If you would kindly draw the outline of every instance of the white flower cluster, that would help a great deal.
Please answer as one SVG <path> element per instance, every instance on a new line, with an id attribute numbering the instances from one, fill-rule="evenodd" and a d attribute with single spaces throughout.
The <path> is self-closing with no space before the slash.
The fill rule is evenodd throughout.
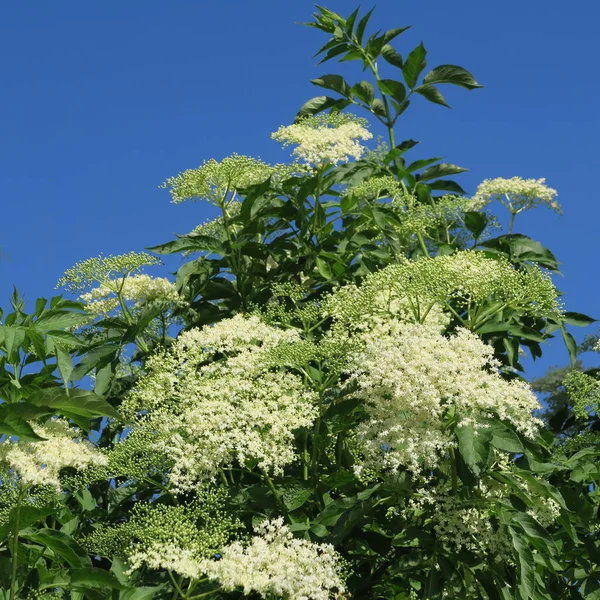
<path id="1" fill-rule="evenodd" d="M 241 588 L 246 596 L 254 592 L 266 599 L 272 595 L 290 600 L 327 600 L 334 594 L 342 594 L 345 590 L 340 574 L 339 560 L 331 544 L 318 544 L 302 539 L 295 538 L 283 521 L 283 517 L 264 523 L 256 528 L 250 545 L 245 547 L 239 542 L 232 543 L 222 550 L 222 558 L 217 561 L 205 561 L 202 571 L 211 579 L 217 580 L 224 591 L 232 591 Z"/>
<path id="2" fill-rule="evenodd" d="M 22 483 L 29 486 L 34 485 L 49 485 L 54 487 L 59 491 L 62 486 L 59 478 L 61 470 L 67 467 L 82 470 L 92 465 L 106 466 L 108 462 L 107 457 L 94 449 L 90 444 L 78 439 L 78 430 L 72 428 L 65 419 L 53 419 L 42 425 L 31 423 L 33 430 L 44 440 L 36 442 L 5 440 L 0 444 L 0 461 L 4 462 L 20 479 Z"/>
<path id="3" fill-rule="evenodd" d="M 540 422 L 531 415 L 540 405 L 528 386 L 520 381 L 504 381 L 494 369 L 497 365 L 493 357 L 493 350 L 468 330 L 460 329 L 451 337 L 445 337 L 433 327 L 390 320 L 362 334 L 363 350 L 354 356 L 351 383 L 358 386 L 357 396 L 364 400 L 368 419 L 359 425 L 357 431 L 366 462 L 357 469 L 373 468 L 395 473 L 406 469 L 418 474 L 437 465 L 442 454 L 455 444 L 453 436 L 444 427 L 444 415 L 452 407 L 465 421 L 477 425 L 492 413 L 512 423 L 523 435 L 534 436 Z"/>
<path id="4" fill-rule="evenodd" d="M 200 564 L 197 559 L 197 554 L 194 550 L 182 548 L 172 543 L 166 544 L 162 543 L 158 543 L 150 548 L 145 548 L 143 552 L 136 552 L 128 557 L 128 568 L 125 574 L 130 575 L 136 570 L 145 565 L 150 569 L 159 570 L 163 569 L 175 572 L 187 578 L 194 579 L 198 578 L 200 571 Z"/>
<path id="5" fill-rule="evenodd" d="M 311 425 L 317 413 L 314 394 L 306 390 L 300 377 L 282 370 L 269 370 L 266 359 L 267 353 L 279 344 L 297 340 L 298 334 L 291 330 L 279 330 L 264 324 L 255 316 L 247 318 L 240 315 L 214 325 L 189 331 L 182 334 L 169 352 L 154 356 L 147 363 L 147 374 L 130 394 L 123 405 L 124 414 L 140 413 L 136 423 L 157 433 L 156 447 L 166 454 L 173 463 L 170 480 L 176 490 L 192 489 L 199 481 L 215 478 L 221 468 L 251 460 L 267 472 L 280 473 L 283 467 L 295 459 L 294 430 Z"/>
<path id="6" fill-rule="evenodd" d="M 119 303 L 116 294 L 121 293 L 123 300 L 132 302 L 136 307 L 142 304 L 158 302 L 170 305 L 177 304 L 180 299 L 174 284 L 164 277 L 154 277 L 144 274 L 138 274 L 119 279 L 107 280 L 101 285 L 84 294 L 80 295 L 79 299 L 87 304 L 87 311 L 97 314 L 106 314 L 118 307 Z"/>
<path id="7" fill-rule="evenodd" d="M 336 164 L 340 162 L 348 162 L 350 157 L 359 160 L 366 148 L 357 140 L 367 140 L 372 138 L 372 134 L 365 127 L 366 121 L 350 114 L 333 114 L 331 115 L 319 115 L 305 118 L 293 125 L 280 127 L 271 137 L 285 145 L 298 145 L 292 153 L 306 163 L 317 166 L 327 163 Z"/>
<path id="8" fill-rule="evenodd" d="M 545 204 L 560 215 L 561 211 L 560 205 L 555 199 L 558 194 L 556 190 L 545 185 L 545 179 L 524 179 L 517 176 L 509 179 L 499 178 L 484 180 L 478 187 L 475 194 L 471 200 L 471 210 L 479 210 L 495 200 L 499 200 L 502 204 L 512 212 L 518 213 L 541 204 Z"/>

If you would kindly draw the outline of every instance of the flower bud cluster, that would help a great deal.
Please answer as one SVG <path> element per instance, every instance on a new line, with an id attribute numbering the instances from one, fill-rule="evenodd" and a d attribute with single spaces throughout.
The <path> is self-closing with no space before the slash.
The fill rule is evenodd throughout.
<path id="1" fill-rule="evenodd" d="M 362 287 L 349 286 L 338 291 L 326 301 L 326 309 L 338 322 L 359 323 L 366 315 L 389 312 L 404 317 L 412 313 L 414 320 L 421 322 L 427 317 L 430 321 L 436 315 L 429 316 L 430 309 L 455 299 L 467 304 L 478 304 L 490 300 L 499 302 L 528 314 L 548 316 L 560 315 L 561 309 L 558 294 L 549 275 L 536 267 L 518 271 L 504 258 L 487 258 L 481 251 L 462 251 L 454 254 L 423 258 L 389 266 L 366 277 Z"/>
<path id="2" fill-rule="evenodd" d="M 196 169 L 191 169 L 167 179 L 161 187 L 169 189 L 172 198 L 172 202 L 177 204 L 187 200 L 206 200 L 215 205 L 220 206 L 229 201 L 236 190 L 260 183 L 272 176 L 279 178 L 289 177 L 298 170 L 296 165 L 286 165 L 280 164 L 272 166 L 258 159 L 234 153 L 220 162 L 213 159 L 206 161 Z"/>
<path id="3" fill-rule="evenodd" d="M 240 525 L 223 507 L 225 493 L 215 489 L 198 488 L 198 497 L 191 503 L 171 506 L 155 502 L 148 504 L 138 502 L 134 506 L 127 521 L 111 526 L 102 525 L 81 541 L 89 551 L 102 556 L 119 556 L 127 559 L 129 574 L 145 565 L 154 570 L 170 570 L 192 579 L 199 577 L 203 560 L 211 558 L 227 544 Z"/>
<path id="4" fill-rule="evenodd" d="M 94 281 L 103 284 L 111 281 L 115 276 L 126 277 L 131 273 L 138 271 L 143 267 L 157 265 L 161 263 L 160 259 L 147 253 L 132 252 L 122 255 L 104 257 L 102 255 L 79 262 L 69 269 L 65 273 L 59 280 L 56 287 L 64 287 L 69 291 L 75 293 L 85 291 Z"/>

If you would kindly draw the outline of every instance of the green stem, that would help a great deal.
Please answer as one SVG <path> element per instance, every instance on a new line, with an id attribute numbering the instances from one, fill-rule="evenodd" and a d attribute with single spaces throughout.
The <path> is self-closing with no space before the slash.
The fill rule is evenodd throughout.
<path id="1" fill-rule="evenodd" d="M 455 317 L 460 321 L 461 325 L 465 326 L 465 322 L 464 320 L 452 307 L 447 301 L 443 301 L 446 306 Z"/>
<path id="2" fill-rule="evenodd" d="M 304 434 L 303 445 L 303 452 L 302 456 L 303 466 L 303 480 L 306 481 L 308 480 L 309 455 L 308 450 L 308 430 L 306 430 Z"/>
<path id="3" fill-rule="evenodd" d="M 12 568 L 11 575 L 10 600 L 15 600 L 16 596 L 18 557 L 18 538 L 20 523 L 21 504 L 25 493 L 25 489 L 20 482 L 19 487 L 19 492 L 17 500 L 16 509 L 11 547 Z"/>
<path id="4" fill-rule="evenodd" d="M 485 316 L 478 322 L 474 318 L 474 322 L 472 327 L 472 331 L 475 331 L 488 321 L 506 308 L 508 307 L 508 303 L 505 303 L 499 307 L 499 308 Z"/>
<path id="5" fill-rule="evenodd" d="M 316 418 L 313 433 L 312 447 L 311 462 L 311 470 L 316 477 L 317 472 L 318 448 L 317 440 L 319 433 L 320 429 L 321 419 L 320 415 Z"/>
<path id="6" fill-rule="evenodd" d="M 456 458 L 454 448 L 450 447 L 451 470 L 451 474 L 452 488 L 453 494 L 456 494 L 457 488 L 457 477 Z"/>
<path id="7" fill-rule="evenodd" d="M 512 234 L 515 219 L 517 212 L 511 211 L 511 215 L 509 224 L 508 233 L 509 235 Z"/>
<path id="8" fill-rule="evenodd" d="M 276 501 L 277 504 L 286 516 L 289 516 L 287 509 L 276 489 L 272 480 L 266 471 L 261 469 L 263 477 Z"/>
<path id="9" fill-rule="evenodd" d="M 195 600 L 206 597 L 210 595 L 215 593 L 220 588 L 217 588 L 217 589 L 202 593 L 194 596 L 190 596 L 189 599 L 190 600 Z"/>
<path id="10" fill-rule="evenodd" d="M 419 243 L 421 249 L 426 257 L 430 256 L 429 252 L 425 243 L 422 235 L 421 232 L 417 231 L 417 236 Z"/>
<path id="11" fill-rule="evenodd" d="M 186 599 L 188 595 L 184 593 L 171 571 L 167 571 L 170 579 L 176 591 L 176 592 L 173 597 L 173 600 L 176 598 L 178 593 L 181 597 L 181 598 Z"/>
<path id="12" fill-rule="evenodd" d="M 336 443 L 336 467 L 339 469 L 342 465 L 342 458 L 344 446 L 344 432 L 339 432 L 337 436 Z"/>
<path id="13" fill-rule="evenodd" d="M 320 165 L 317 169 L 317 181 L 315 190 L 314 195 L 315 204 L 314 209 L 313 224 L 309 231 L 310 236 L 309 239 L 309 247 L 311 244 L 313 235 L 317 236 L 319 229 L 317 226 L 317 215 L 318 209 L 321 205 L 320 200 L 323 171 L 325 167 L 324 165 Z"/>
<path id="14" fill-rule="evenodd" d="M 226 487 L 229 487 L 229 483 L 226 476 L 225 471 L 224 473 L 223 469 L 219 469 L 219 473 L 223 482 Z"/>

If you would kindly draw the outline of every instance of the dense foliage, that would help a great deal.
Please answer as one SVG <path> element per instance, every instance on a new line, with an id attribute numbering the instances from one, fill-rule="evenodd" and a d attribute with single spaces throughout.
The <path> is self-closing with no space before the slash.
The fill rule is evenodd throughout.
<path id="1" fill-rule="evenodd" d="M 407 27 L 366 35 L 371 12 L 343 17 L 319 6 L 311 25 L 328 35 L 321 60 L 357 61 L 368 78 L 352 84 L 332 73 L 311 82 L 331 93 L 305 102 L 292 125 L 281 127 L 272 137 L 293 150 L 294 161 L 275 165 L 237 154 L 180 173 L 165 182 L 174 202 L 205 201 L 219 209 L 219 217 L 149 251 L 87 259 L 67 271 L 59 283 L 77 299 L 39 299 L 30 313 L 16 293 L 0 327 L 0 466 L 0 582 L 5 600 L 43 598 L 137 600 L 253 597 L 324 600 L 328 598 L 600 599 L 599 459 L 596 379 L 570 378 L 575 405 L 545 423 L 519 360 L 526 353 L 539 358 L 544 341 L 560 333 L 576 362 L 576 345 L 566 326 L 591 324 L 592 318 L 565 310 L 551 279 L 558 268 L 553 252 L 514 229 L 517 214 L 542 204 L 559 211 L 556 194 L 543 180 L 499 179 L 485 181 L 471 198 L 451 177 L 466 170 L 435 158 L 408 159 L 418 142 L 395 140 L 395 123 L 415 100 L 447 105 L 438 85 L 481 88 L 465 68 L 444 64 L 426 72 L 426 52 L 422 43 L 403 58 L 391 44 Z M 174 281 L 145 273 L 162 253 L 186 257 Z M 369 150 L 369 121 L 348 108 L 381 122 L 388 137 Z M 491 211 L 499 203 L 511 213 L 508 233 L 502 234 Z"/>

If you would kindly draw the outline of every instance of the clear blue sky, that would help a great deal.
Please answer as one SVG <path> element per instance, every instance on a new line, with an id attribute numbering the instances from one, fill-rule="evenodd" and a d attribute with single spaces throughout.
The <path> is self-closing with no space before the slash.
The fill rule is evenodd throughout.
<path id="1" fill-rule="evenodd" d="M 38 296 L 50 296 L 61 273 L 77 261 L 100 253 L 119 254 L 170 240 L 175 232 L 185 233 L 209 216 L 203 204 L 171 205 L 167 192 L 156 187 L 167 177 L 212 157 L 219 159 L 235 151 L 278 162 L 287 156 L 270 137 L 270 132 L 291 121 L 301 103 L 320 92 L 308 80 L 339 69 L 336 62 L 317 67 L 312 55 L 325 40 L 322 33 L 295 24 L 309 19 L 314 5 L 308 0 L 206 1 L 111 0 L 98 2 L 32 0 L 28 2 L 4 2 L 0 8 L 0 60 L 1 78 L 0 165 L 2 182 L 0 252 L 0 304 L 6 306 L 14 283 L 31 302 Z M 380 0 L 372 21 L 377 27 L 414 26 L 397 40 L 396 47 L 403 56 L 423 39 L 428 52 L 428 66 L 447 63 L 468 67 L 486 89 L 473 91 L 449 89 L 446 94 L 453 111 L 423 101 L 411 107 L 399 124 L 397 138 L 422 140 L 411 157 L 441 156 L 471 170 L 458 180 L 471 193 L 482 179 L 500 176 L 546 177 L 549 185 L 558 189 L 565 213 L 563 218 L 541 208 L 521 218 L 516 229 L 540 240 L 558 255 L 565 277 L 556 279 L 569 309 L 600 317 L 597 234 L 600 210 L 594 187 L 598 171 L 600 130 L 597 26 L 600 5 L 590 1 L 527 0 L 492 2 L 477 0 L 411 2 Z M 568 355 L 557 340 L 529 374 L 541 374 L 547 365 L 565 363 Z M 332 0 L 322 4 L 347 15 L 355 6 L 346 0 Z M 354 63 L 348 79 L 360 78 L 358 63 Z"/>

